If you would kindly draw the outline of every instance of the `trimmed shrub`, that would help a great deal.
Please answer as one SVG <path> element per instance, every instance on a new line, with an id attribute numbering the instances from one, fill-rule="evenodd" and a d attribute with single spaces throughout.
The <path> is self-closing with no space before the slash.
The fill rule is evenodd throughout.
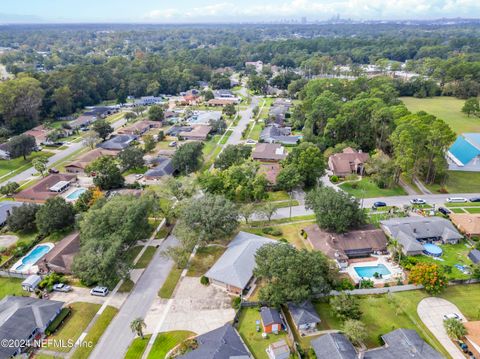
<path id="1" fill-rule="evenodd" d="M 209 283 L 209 279 L 207 277 L 203 276 L 200 279 L 200 283 L 205 286 L 207 286 L 211 283 Z"/>
<path id="2" fill-rule="evenodd" d="M 334 175 L 333 174 L 330 178 L 330 181 L 333 183 L 337 183 L 339 180 L 338 176 Z"/>
<path id="3" fill-rule="evenodd" d="M 238 297 L 234 297 L 231 303 L 233 309 L 237 310 L 240 309 L 241 305 L 241 299 L 238 295 Z"/>

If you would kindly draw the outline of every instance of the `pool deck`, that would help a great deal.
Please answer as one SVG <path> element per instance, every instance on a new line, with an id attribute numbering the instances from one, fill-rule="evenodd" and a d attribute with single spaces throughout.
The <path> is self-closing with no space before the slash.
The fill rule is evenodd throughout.
<path id="1" fill-rule="evenodd" d="M 38 266 L 35 265 L 42 257 L 53 249 L 55 245 L 52 243 L 48 242 L 46 243 L 42 243 L 38 244 L 31 249 L 27 254 L 22 257 L 12 266 L 10 270 L 13 272 L 16 272 L 24 274 L 34 274 L 38 272 Z M 24 259 L 31 255 L 31 254 L 35 249 L 39 247 L 40 246 L 48 246 L 49 250 L 46 252 L 34 262 L 25 264 Z M 22 265 L 26 265 L 24 266 L 26 267 L 21 270 L 14 269 Z"/>
<path id="2" fill-rule="evenodd" d="M 343 272 L 348 274 L 353 280 L 356 283 L 360 282 L 362 278 L 359 276 L 355 270 L 355 267 L 365 267 L 374 266 L 382 264 L 389 270 L 390 274 L 388 275 L 384 275 L 383 278 L 375 279 L 377 278 L 369 278 L 376 284 L 382 284 L 396 280 L 400 278 L 403 279 L 404 277 L 404 273 L 401 267 L 394 263 L 389 260 L 390 256 L 386 255 L 373 255 L 369 258 L 366 258 L 365 261 L 356 261 L 348 266 Z"/>

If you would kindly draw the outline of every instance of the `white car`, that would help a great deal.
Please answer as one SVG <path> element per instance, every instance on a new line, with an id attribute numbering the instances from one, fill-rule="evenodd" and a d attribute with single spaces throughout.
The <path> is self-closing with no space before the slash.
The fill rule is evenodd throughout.
<path id="1" fill-rule="evenodd" d="M 452 319 L 461 320 L 461 318 L 458 314 L 454 313 L 448 313 L 450 314 L 446 314 L 443 316 L 444 320 Z"/>
<path id="2" fill-rule="evenodd" d="M 419 198 L 415 198 L 410 200 L 411 204 L 416 205 L 421 205 L 426 204 L 426 201 L 423 199 Z"/>
<path id="3" fill-rule="evenodd" d="M 136 174 L 135 177 L 135 179 L 139 180 L 140 179 L 144 177 L 144 175 L 142 174 Z"/>
<path id="4" fill-rule="evenodd" d="M 71 286 L 68 285 L 63 283 L 58 283 L 53 285 L 53 291 L 60 292 L 70 292 L 72 290 Z"/>
<path id="5" fill-rule="evenodd" d="M 450 197 L 445 200 L 449 203 L 465 203 L 469 201 L 466 198 L 462 197 Z"/>
<path id="6" fill-rule="evenodd" d="M 90 294 L 94 296 L 100 296 L 104 297 L 108 295 L 109 291 L 107 287 L 104 287 L 98 286 L 91 289 Z"/>

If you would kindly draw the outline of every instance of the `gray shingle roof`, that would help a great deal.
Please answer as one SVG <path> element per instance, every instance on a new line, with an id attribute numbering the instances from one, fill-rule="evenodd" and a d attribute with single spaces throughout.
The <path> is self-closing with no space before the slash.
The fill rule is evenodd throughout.
<path id="1" fill-rule="evenodd" d="M 228 248 L 212 267 L 205 275 L 208 278 L 243 289 L 249 282 L 253 275 L 253 270 L 255 266 L 255 255 L 258 249 L 264 245 L 270 243 L 278 243 L 277 241 L 267 238 L 244 232 L 239 232 L 237 236 L 230 242 Z"/>
<path id="2" fill-rule="evenodd" d="M 357 354 L 355 349 L 348 339 L 342 334 L 338 333 L 329 333 L 322 336 L 311 341 L 311 345 L 318 359 L 357 359 Z"/>
<path id="3" fill-rule="evenodd" d="M 229 324 L 225 324 L 224 326 L 199 336 L 196 339 L 198 344 L 198 348 L 184 355 L 177 357 L 184 359 L 229 359 L 234 357 L 238 359 L 241 358 L 252 358 L 248 350 L 245 346 L 236 330 Z"/>
<path id="4" fill-rule="evenodd" d="M 321 320 L 316 311 L 313 305 L 310 301 L 305 301 L 299 304 L 293 303 L 288 303 L 288 308 L 293 320 L 297 326 L 314 323 L 319 323 Z"/>
<path id="5" fill-rule="evenodd" d="M 271 125 L 266 127 L 261 131 L 260 139 L 266 142 L 270 142 L 273 141 L 286 144 L 296 144 L 300 138 L 300 136 L 291 136 L 290 134 L 291 130 L 288 128 L 282 128 L 275 126 Z"/>
<path id="6" fill-rule="evenodd" d="M 441 237 L 444 239 L 460 239 L 464 237 L 458 232 L 450 221 L 446 219 L 438 217 L 405 217 L 401 218 L 395 218 L 381 221 L 381 224 L 390 232 L 392 236 L 396 238 L 399 232 L 403 232 L 412 238 L 417 239 L 436 237 Z"/>
<path id="7" fill-rule="evenodd" d="M 279 311 L 275 308 L 267 307 L 262 307 L 260 312 L 263 325 L 266 326 L 273 324 L 282 324 L 282 319 L 281 319 Z"/>
<path id="8" fill-rule="evenodd" d="M 28 339 L 31 334 L 37 329 L 43 332 L 51 321 L 54 319 L 65 303 L 59 301 L 45 300 L 28 297 L 6 296 L 0 303 L 0 338 L 5 339 L 16 339 L 21 340 Z M 15 354 L 16 348 L 5 346 L 0 346 L 0 358 L 7 358 Z"/>
<path id="9" fill-rule="evenodd" d="M 2 201 L 4 202 L 0 202 L 0 226 L 4 224 L 6 221 L 8 216 L 11 214 L 14 207 L 18 207 L 22 205 L 24 203 L 12 201 Z"/>
<path id="10" fill-rule="evenodd" d="M 439 359 L 444 357 L 436 351 L 419 336 L 416 331 L 407 329 L 397 329 L 382 336 L 383 339 L 386 345 L 383 347 L 367 351 L 364 356 L 365 359 L 398 359 L 407 358 L 430 359 Z"/>
<path id="11" fill-rule="evenodd" d="M 130 144 L 132 142 L 138 137 L 134 135 L 120 134 L 122 135 L 117 135 L 106 141 L 100 144 L 99 147 L 109 150 L 121 150 L 127 148 Z"/>
<path id="12" fill-rule="evenodd" d="M 476 249 L 473 249 L 468 255 L 468 257 L 473 261 L 471 262 L 475 263 L 475 264 L 480 262 L 480 250 Z"/>
<path id="13" fill-rule="evenodd" d="M 154 161 L 158 164 L 153 168 L 148 170 L 145 174 L 146 177 L 160 177 L 173 174 L 175 170 L 174 169 L 171 158 L 163 157 L 159 157 Z"/>

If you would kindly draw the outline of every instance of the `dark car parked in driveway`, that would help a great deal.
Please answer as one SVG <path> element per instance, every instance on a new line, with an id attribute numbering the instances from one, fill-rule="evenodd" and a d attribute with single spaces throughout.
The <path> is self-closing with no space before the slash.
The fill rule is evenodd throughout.
<path id="1" fill-rule="evenodd" d="M 480 197 L 472 197 L 474 198 L 470 198 L 470 202 L 480 202 Z"/>
<path id="2" fill-rule="evenodd" d="M 374 209 L 381 207 L 385 207 L 388 205 L 384 202 L 378 201 L 376 203 L 375 201 L 372 207 Z"/>
<path id="3" fill-rule="evenodd" d="M 442 207 L 440 207 L 439 206 L 438 211 L 444 215 L 447 215 L 451 213 L 451 211 L 446 208 Z"/>

